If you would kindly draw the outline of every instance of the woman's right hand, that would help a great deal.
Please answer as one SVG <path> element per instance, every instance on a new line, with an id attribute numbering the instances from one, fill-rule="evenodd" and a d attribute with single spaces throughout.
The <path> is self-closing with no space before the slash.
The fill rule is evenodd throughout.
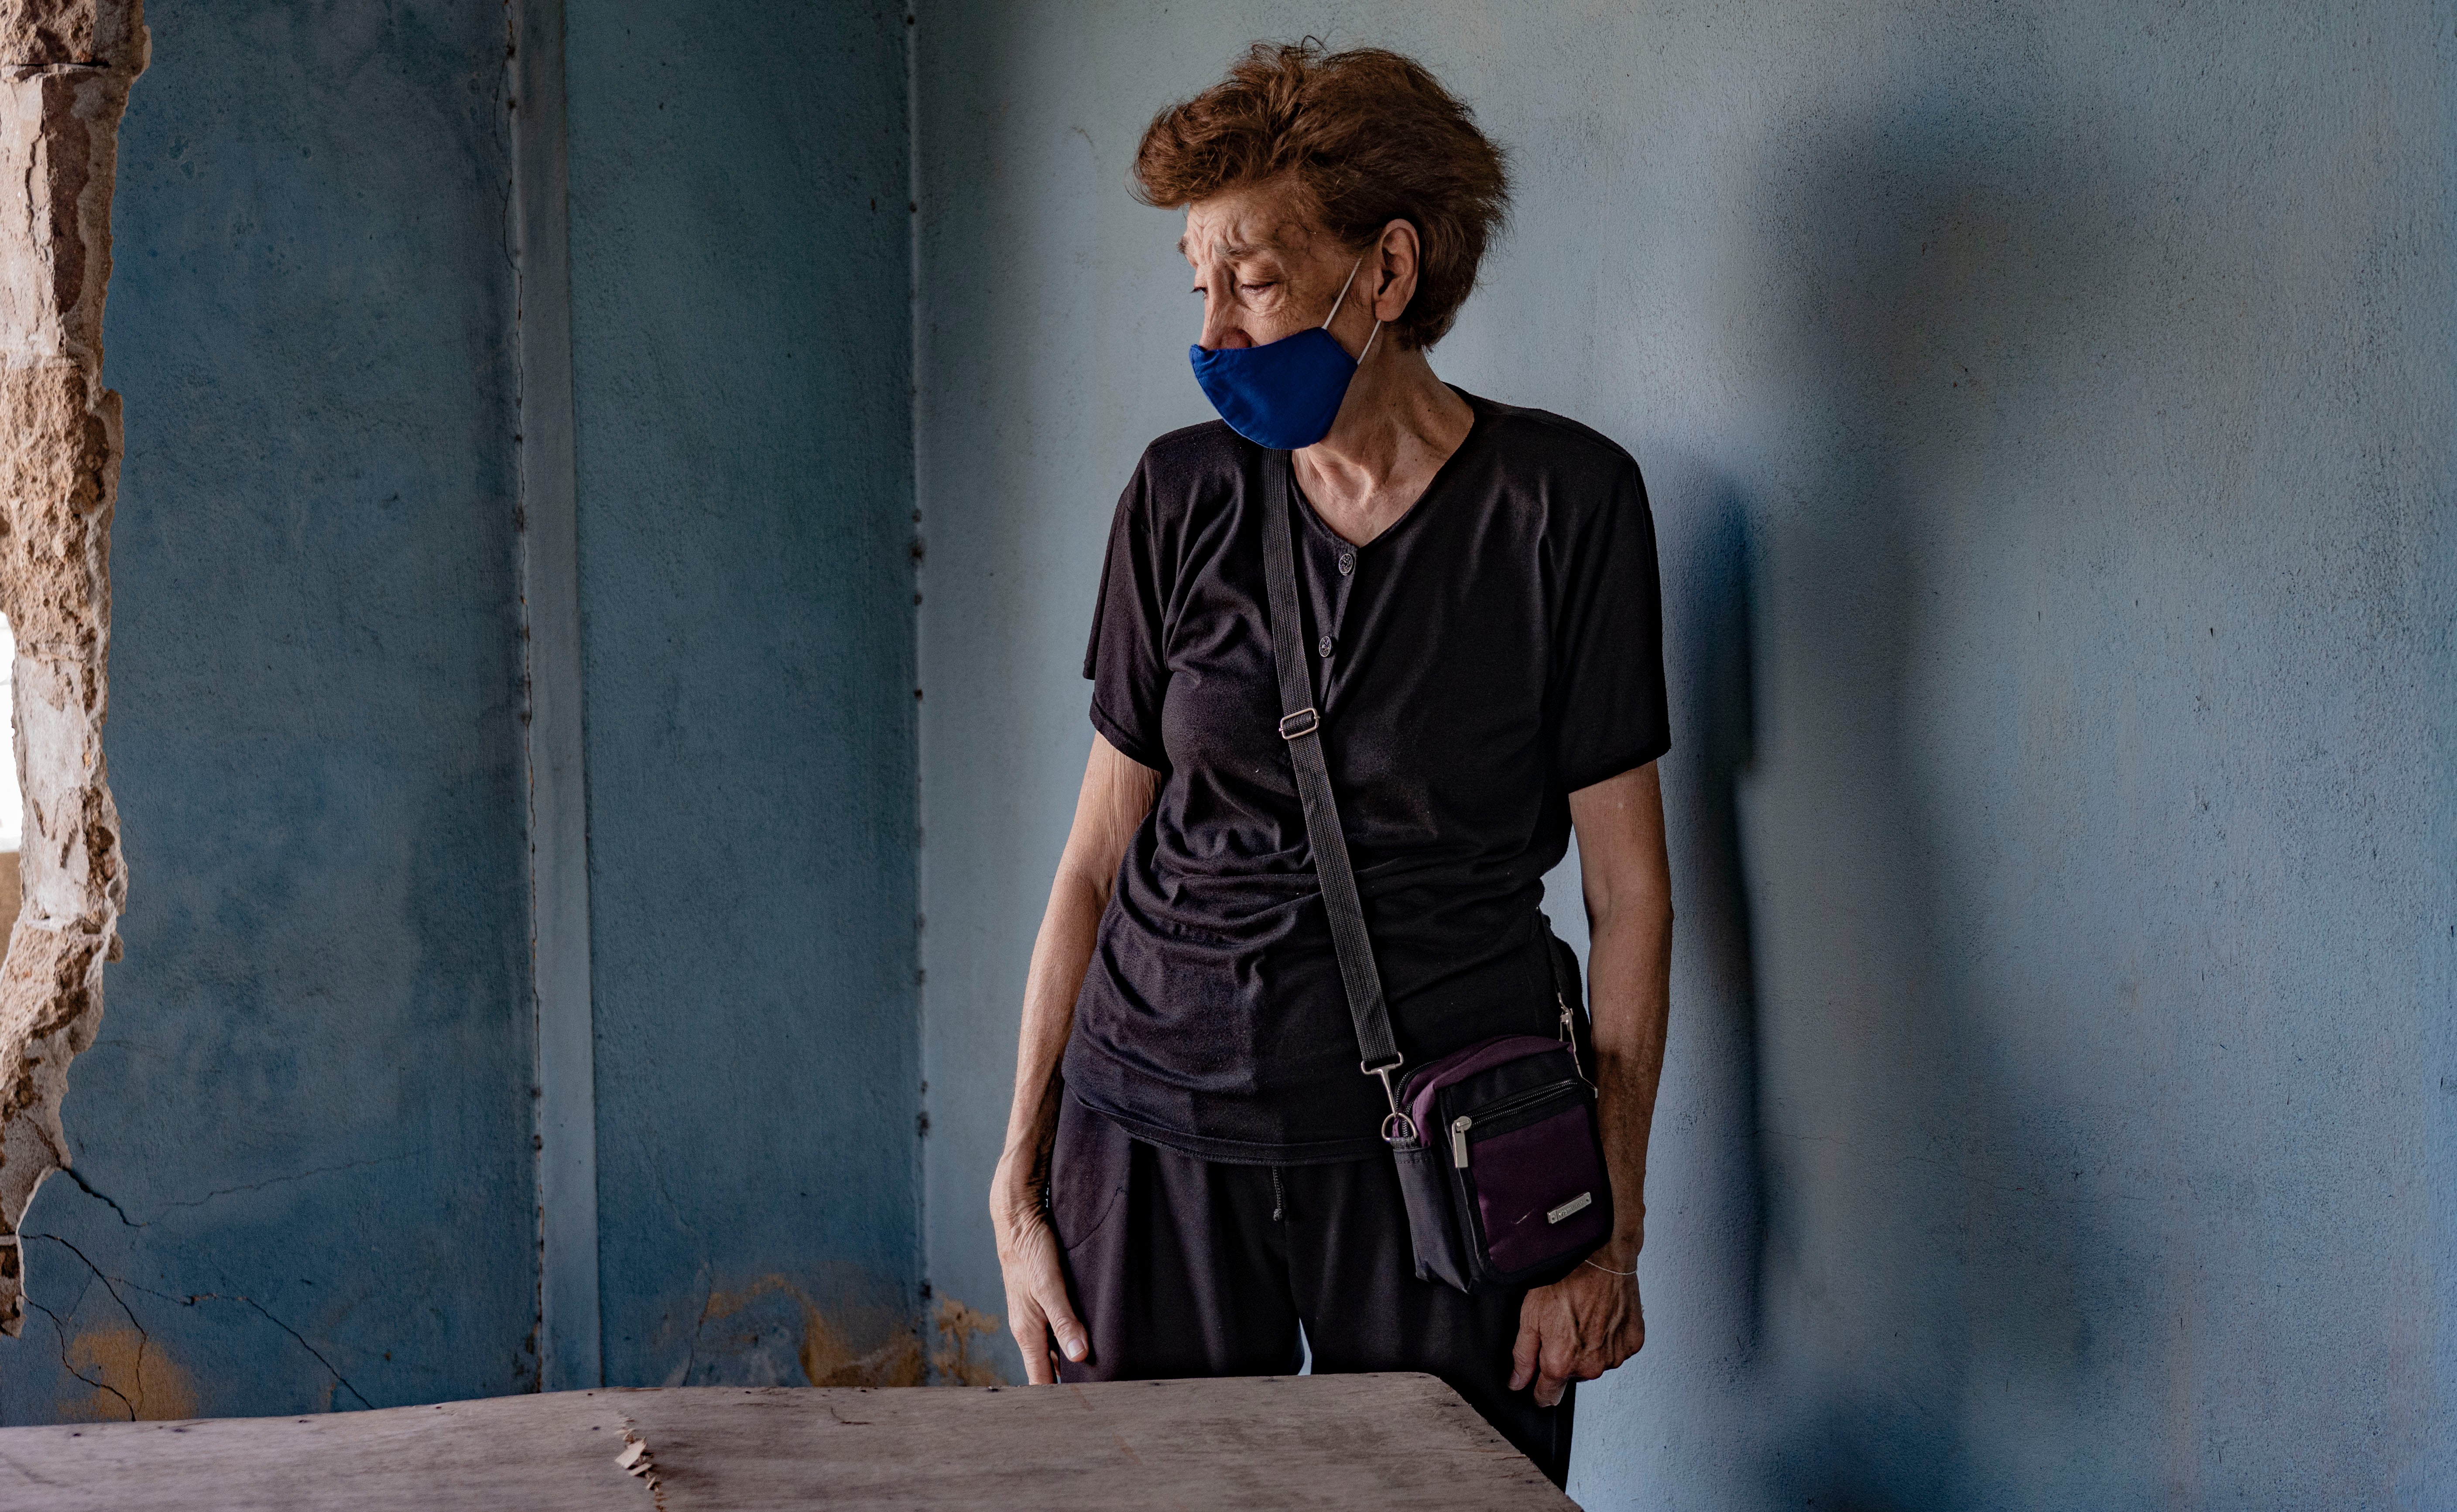
<path id="1" fill-rule="evenodd" d="M 1160 776 L 1120 753 L 1095 734 L 1076 813 L 1027 972 L 1007 1144 L 990 1186 L 989 1202 L 1007 1299 L 1009 1324 L 1033 1384 L 1056 1382 L 1059 1353 L 1079 1363 L 1090 1358 L 1089 1338 L 1068 1299 L 1062 1246 L 1043 1204 L 1063 1098 L 1062 1060 L 1070 1034 L 1074 1003 L 1086 974 L 1105 909 L 1129 842 L 1155 800 Z"/>
<path id="2" fill-rule="evenodd" d="M 1088 1338 L 1069 1300 L 1061 1244 L 1043 1207 L 1040 1183 L 1011 1175 L 1005 1161 L 993 1184 L 992 1216 L 1006 1295 L 1008 1324 L 1022 1353 L 1029 1382 L 1048 1385 L 1058 1380 L 1059 1352 L 1077 1363 L 1088 1359 Z"/>

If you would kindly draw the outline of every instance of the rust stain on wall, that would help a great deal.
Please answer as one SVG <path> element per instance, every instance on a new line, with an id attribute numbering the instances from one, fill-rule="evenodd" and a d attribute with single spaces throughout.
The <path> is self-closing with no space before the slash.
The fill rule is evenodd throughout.
<path id="1" fill-rule="evenodd" d="M 712 1290 L 701 1315 L 699 1334 L 707 1341 L 711 1326 L 740 1314 L 762 1297 L 781 1295 L 795 1301 L 800 1314 L 800 1336 L 795 1355 L 809 1384 L 816 1386 L 913 1386 L 924 1383 L 921 1343 L 911 1326 L 888 1324 L 883 1341 L 863 1351 L 851 1340 L 883 1332 L 875 1322 L 869 1327 L 844 1325 L 831 1318 L 792 1278 L 771 1273 L 737 1290 Z"/>
<path id="2" fill-rule="evenodd" d="M 122 1326 L 81 1333 L 69 1339 L 63 1358 L 71 1373 L 93 1388 L 88 1396 L 61 1402 L 61 1419 L 79 1420 L 176 1420 L 196 1417 L 198 1399 L 193 1379 L 154 1342 L 133 1326 Z"/>
<path id="3" fill-rule="evenodd" d="M 93 1043 L 101 1012 L 102 963 L 115 956 L 125 883 L 117 820 L 101 748 L 110 617 L 108 543 L 121 449 L 119 396 L 101 386 L 103 298 L 111 268 L 110 213 L 120 115 L 151 46 L 138 0 L 0 0 L 0 607 L 16 632 L 14 738 L 25 800 L 23 894 L 0 973 L 0 1332 L 17 1335 L 23 1322 L 17 1227 L 39 1181 L 70 1161 L 59 1112 L 70 1059 Z"/>
<path id="4" fill-rule="evenodd" d="M 935 1309 L 933 1321 L 945 1346 L 931 1353 L 934 1383 L 968 1386 L 1004 1385 L 1005 1378 L 990 1360 L 974 1358 L 971 1341 L 980 1337 L 997 1338 L 1005 1328 L 1001 1318 L 981 1312 L 953 1297 L 941 1297 Z"/>

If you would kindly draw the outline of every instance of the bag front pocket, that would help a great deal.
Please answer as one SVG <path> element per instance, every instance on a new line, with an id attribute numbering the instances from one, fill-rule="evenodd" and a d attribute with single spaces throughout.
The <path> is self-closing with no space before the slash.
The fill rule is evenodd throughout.
<path id="1" fill-rule="evenodd" d="M 1454 1116 L 1448 1129 L 1450 1163 L 1463 1222 L 1472 1225 L 1471 1258 L 1482 1280 L 1510 1285 L 1563 1273 L 1610 1237 L 1613 1216 L 1609 1181 L 1595 1126 L 1591 1090 L 1579 1080 L 1540 1087 Z"/>

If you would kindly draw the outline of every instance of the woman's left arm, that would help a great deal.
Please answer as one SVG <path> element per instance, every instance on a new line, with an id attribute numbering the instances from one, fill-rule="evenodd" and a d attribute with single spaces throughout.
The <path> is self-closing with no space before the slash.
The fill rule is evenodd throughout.
<path id="1" fill-rule="evenodd" d="M 1659 774 L 1652 763 L 1570 794 L 1591 933 L 1587 981 L 1593 1027 L 1600 1131 L 1611 1178 L 1617 1221 L 1614 1237 L 1565 1279 L 1527 1294 L 1514 1352 L 1513 1391 L 1533 1382 L 1538 1405 L 1554 1406 L 1571 1379 L 1593 1379 L 1639 1352 L 1645 1331 L 1636 1277 L 1633 1273 L 1643 1239 L 1645 1157 L 1665 1047 L 1673 914 Z"/>

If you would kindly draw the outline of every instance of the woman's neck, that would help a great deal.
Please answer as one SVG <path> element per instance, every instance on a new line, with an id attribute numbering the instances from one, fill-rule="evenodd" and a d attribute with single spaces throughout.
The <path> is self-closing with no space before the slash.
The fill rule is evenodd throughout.
<path id="1" fill-rule="evenodd" d="M 1440 468 L 1468 436 L 1474 418 L 1470 405 L 1435 376 L 1423 352 L 1389 344 L 1373 351 L 1357 372 L 1330 432 L 1318 443 L 1293 453 L 1298 481 L 1316 512 L 1334 532 L 1354 544 L 1363 545 L 1392 526 L 1416 502 Z"/>

